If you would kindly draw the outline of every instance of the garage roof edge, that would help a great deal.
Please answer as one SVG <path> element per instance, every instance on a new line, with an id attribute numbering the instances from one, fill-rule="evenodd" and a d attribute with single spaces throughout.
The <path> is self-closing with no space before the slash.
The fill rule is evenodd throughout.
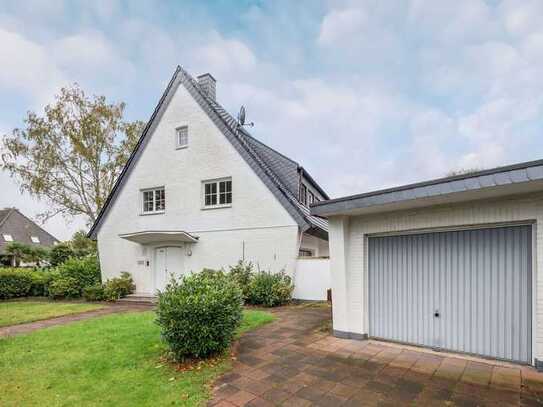
<path id="1" fill-rule="evenodd" d="M 350 196 L 342 197 L 316 203 L 311 206 L 311 215 L 325 216 L 340 211 L 381 205 L 388 203 L 397 202 L 420 198 L 467 191 L 537 180 L 543 180 L 543 160 L 535 160 L 471 173 L 452 176 L 369 192 Z"/>

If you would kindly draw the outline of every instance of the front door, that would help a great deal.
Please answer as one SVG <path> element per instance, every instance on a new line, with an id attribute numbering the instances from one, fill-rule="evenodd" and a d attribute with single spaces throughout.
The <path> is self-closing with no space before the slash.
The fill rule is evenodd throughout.
<path id="1" fill-rule="evenodd" d="M 177 278 L 181 276 L 184 272 L 184 255 L 182 247 L 170 246 L 172 247 L 160 247 L 155 250 L 155 262 L 154 285 L 155 291 L 164 289 L 173 276 Z"/>

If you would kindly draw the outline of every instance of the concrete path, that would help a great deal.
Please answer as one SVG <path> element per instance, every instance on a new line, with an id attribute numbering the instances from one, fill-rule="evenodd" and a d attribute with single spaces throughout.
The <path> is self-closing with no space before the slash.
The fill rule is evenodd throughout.
<path id="1" fill-rule="evenodd" d="M 120 305 L 116 304 L 107 304 L 105 308 L 73 314 L 66 315 L 38 321 L 15 325 L 2 327 L 0 329 L 0 338 L 10 336 L 27 333 L 40 329 L 53 326 L 64 325 L 77 321 L 93 318 L 115 313 L 132 312 L 144 311 L 152 309 L 151 305 L 139 305 L 124 304 Z"/>
<path id="2" fill-rule="evenodd" d="M 276 311 L 279 320 L 243 336 L 238 343 L 238 355 L 232 371 L 223 376 L 215 383 L 211 405 L 218 406 L 370 406 L 535 406 L 543 405 L 543 375 L 528 367 L 445 354 L 371 341 L 358 341 L 335 338 L 319 329 L 330 316 L 330 308 L 316 307 L 287 307 Z"/>

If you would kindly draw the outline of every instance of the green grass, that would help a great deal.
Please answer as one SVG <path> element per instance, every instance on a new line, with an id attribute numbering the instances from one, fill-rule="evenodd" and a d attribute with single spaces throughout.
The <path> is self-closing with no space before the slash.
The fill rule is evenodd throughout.
<path id="1" fill-rule="evenodd" d="M 99 309 L 104 307 L 102 305 L 94 304 L 64 303 L 43 301 L 8 301 L 4 302 L 0 302 L 0 327 L 41 320 L 60 316 L 70 314 Z"/>
<path id="2" fill-rule="evenodd" d="M 70 406 L 74 405 L 95 406 L 150 406 L 183 405 L 190 406 L 204 404 L 209 396 L 209 384 L 230 366 L 230 360 L 227 356 L 212 363 L 204 364 L 197 369 L 180 372 L 161 360 L 166 347 L 160 340 L 158 326 L 153 322 L 155 317 L 153 312 L 111 315 L 57 327 L 40 330 L 30 334 L 0 340 L 0 403 L 3 407 L 12 406 Z M 275 319 L 263 311 L 244 311 L 244 319 L 239 331 L 244 332 Z"/>

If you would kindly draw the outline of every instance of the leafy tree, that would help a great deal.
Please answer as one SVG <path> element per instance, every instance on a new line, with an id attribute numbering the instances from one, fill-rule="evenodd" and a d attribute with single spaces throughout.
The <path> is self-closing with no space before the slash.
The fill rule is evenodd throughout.
<path id="1" fill-rule="evenodd" d="M 45 107 L 43 117 L 31 111 L 24 120 L 25 128 L 15 130 L 2 138 L 7 152 L 2 155 L 3 168 L 20 183 L 21 190 L 45 200 L 51 209 L 39 215 L 43 220 L 59 214 L 68 217 L 83 215 L 89 225 L 94 222 L 100 209 L 135 145 L 143 128 L 143 122 L 127 122 L 123 120 L 125 103 L 109 104 L 104 96 L 88 97 L 78 85 L 74 83 L 72 87 L 62 88 L 54 103 Z"/>
<path id="2" fill-rule="evenodd" d="M 69 244 L 64 242 L 56 245 L 50 250 L 49 259 L 51 266 L 55 267 L 63 263 L 70 258 L 75 257 L 74 252 Z"/>
<path id="3" fill-rule="evenodd" d="M 11 242 L 6 245 L 5 253 L 13 258 L 12 264 L 14 266 L 19 266 L 21 262 L 25 260 L 29 252 L 29 246 L 19 242 Z"/>
<path id="4" fill-rule="evenodd" d="M 19 242 L 10 242 L 6 247 L 5 252 L 7 255 L 12 256 L 14 266 L 19 266 L 21 262 L 34 263 L 39 267 L 41 262 L 48 259 L 49 255 L 48 250 L 42 247 L 29 245 Z"/>
<path id="5" fill-rule="evenodd" d="M 77 231 L 73 236 L 70 242 L 71 249 L 72 249 L 76 257 L 82 257 L 91 254 L 97 254 L 97 248 L 96 241 L 88 238 L 86 233 L 83 231 Z"/>

